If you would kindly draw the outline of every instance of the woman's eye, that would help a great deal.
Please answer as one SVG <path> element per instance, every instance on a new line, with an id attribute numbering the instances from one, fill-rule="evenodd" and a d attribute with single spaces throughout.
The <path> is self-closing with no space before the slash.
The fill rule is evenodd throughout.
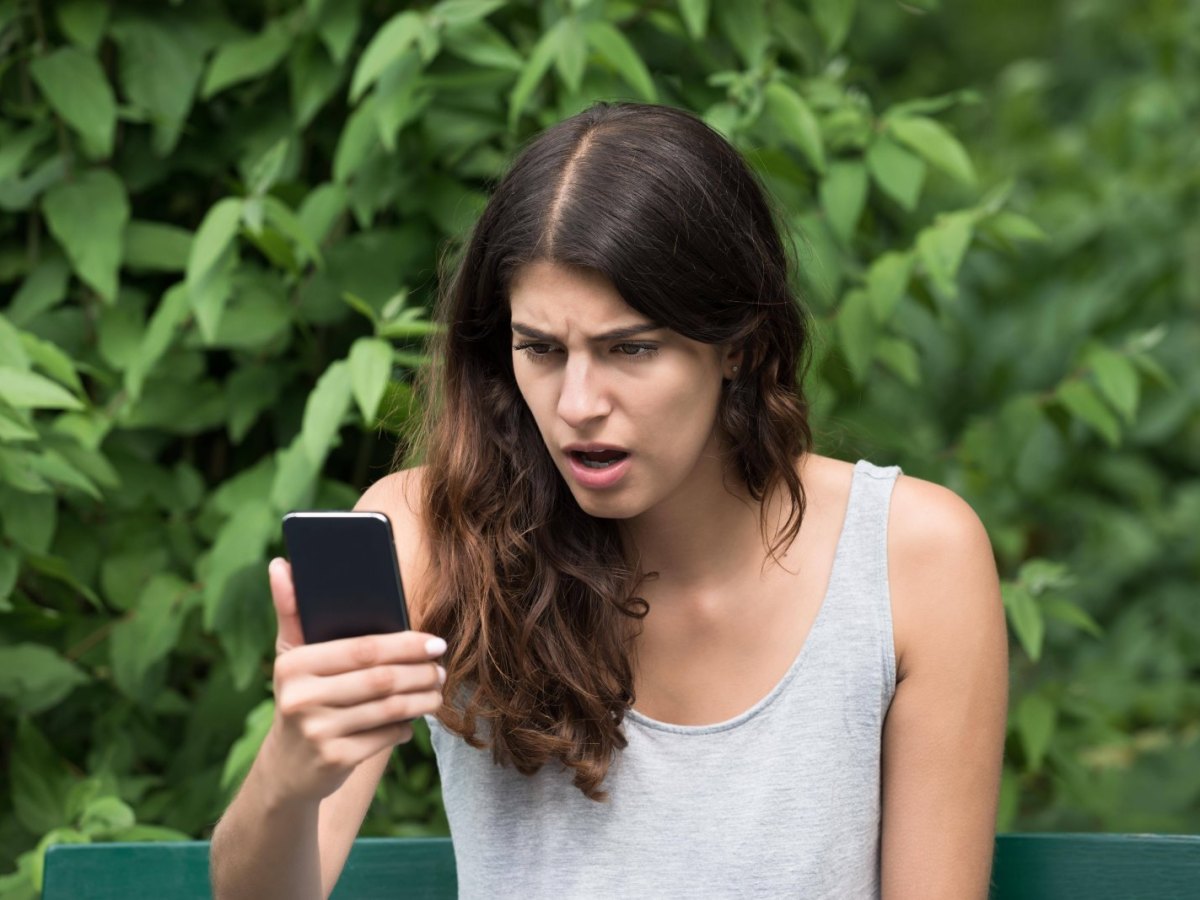
<path id="1" fill-rule="evenodd" d="M 615 351 L 622 355 L 632 358 L 648 358 L 656 353 L 658 348 L 654 345 L 650 344 L 628 343 L 623 343 L 615 346 Z"/>
<path id="2" fill-rule="evenodd" d="M 547 343 L 535 342 L 528 342 L 514 345 L 514 349 L 522 352 L 528 357 L 535 360 L 539 360 L 549 355 L 553 350 L 553 346 Z"/>

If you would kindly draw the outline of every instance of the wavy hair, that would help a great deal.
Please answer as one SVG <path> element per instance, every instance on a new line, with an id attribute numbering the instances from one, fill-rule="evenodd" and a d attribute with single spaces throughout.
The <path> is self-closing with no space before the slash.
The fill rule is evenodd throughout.
<path id="1" fill-rule="evenodd" d="M 432 554 L 424 627 L 448 640 L 446 699 L 440 722 L 478 748 L 490 747 L 495 761 L 530 775 L 554 760 L 573 771 L 574 784 L 591 799 L 604 799 L 602 783 L 615 753 L 626 746 L 622 718 L 634 702 L 632 644 L 648 605 L 636 595 L 643 576 L 627 559 L 615 523 L 582 512 L 555 467 L 513 377 L 508 289 L 518 268 L 537 260 L 590 269 L 605 275 L 628 304 L 650 320 L 700 342 L 736 344 L 743 352 L 739 373 L 724 386 L 717 420 L 727 444 L 727 474 L 740 479 L 757 502 L 778 489 L 791 507 L 781 528 L 762 517 L 763 538 L 772 556 L 792 542 L 800 528 L 805 503 L 796 463 L 812 442 L 801 383 L 808 347 L 805 318 L 789 284 L 789 259 L 761 185 L 736 150 L 694 115 L 672 108 L 637 104 L 597 105 L 546 130 L 524 149 L 490 197 L 439 300 L 436 318 L 443 326 L 434 355 L 422 439 L 425 461 L 422 508 Z"/>

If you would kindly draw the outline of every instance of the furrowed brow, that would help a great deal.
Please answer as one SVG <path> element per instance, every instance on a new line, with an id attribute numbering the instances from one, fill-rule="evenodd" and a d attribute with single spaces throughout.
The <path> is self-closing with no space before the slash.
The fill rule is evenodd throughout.
<path id="1" fill-rule="evenodd" d="M 605 342 L 624 339 L 643 334 L 647 332 L 659 330 L 662 326 L 649 322 L 645 322 L 614 329 L 597 335 L 589 339 L 590 342 Z M 511 323 L 512 331 L 527 337 L 548 342 L 557 342 L 559 339 L 552 335 L 530 326 L 515 321 Z"/>

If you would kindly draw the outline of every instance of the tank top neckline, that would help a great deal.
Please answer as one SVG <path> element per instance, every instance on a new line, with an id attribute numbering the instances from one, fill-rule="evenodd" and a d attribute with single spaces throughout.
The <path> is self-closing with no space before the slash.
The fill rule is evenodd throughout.
<path id="1" fill-rule="evenodd" d="M 871 463 L 860 459 L 854 465 L 849 493 L 825 590 L 815 617 L 792 663 L 770 691 L 744 711 L 724 721 L 700 725 L 688 725 L 665 722 L 640 713 L 632 707 L 625 711 L 625 719 L 645 728 L 674 734 L 694 736 L 720 733 L 735 729 L 757 717 L 774 704 L 800 672 L 809 653 L 809 648 L 827 616 L 827 610 L 843 560 L 849 527 L 861 487 L 860 481 Z"/>

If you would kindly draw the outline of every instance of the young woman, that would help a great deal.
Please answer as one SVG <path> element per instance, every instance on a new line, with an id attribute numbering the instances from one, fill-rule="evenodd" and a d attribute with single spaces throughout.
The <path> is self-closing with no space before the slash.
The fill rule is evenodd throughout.
<path id="1" fill-rule="evenodd" d="M 287 563 L 273 561 L 269 574 L 279 621 L 276 720 L 242 789 L 213 835 L 213 874 L 218 897 L 317 897 L 331 891 L 394 745 L 411 737 L 410 719 L 430 720 L 464 897 L 641 897 L 982 898 L 986 897 L 1006 712 L 1006 634 L 993 559 L 984 529 L 967 505 L 947 490 L 862 461 L 853 465 L 813 454 L 800 383 L 809 334 L 788 279 L 787 256 L 759 184 L 735 150 L 694 116 L 661 106 L 597 106 L 546 131 L 525 150 L 493 195 L 444 294 L 423 468 L 394 473 L 369 489 L 358 506 L 390 515 L 416 631 L 303 646 Z"/>

